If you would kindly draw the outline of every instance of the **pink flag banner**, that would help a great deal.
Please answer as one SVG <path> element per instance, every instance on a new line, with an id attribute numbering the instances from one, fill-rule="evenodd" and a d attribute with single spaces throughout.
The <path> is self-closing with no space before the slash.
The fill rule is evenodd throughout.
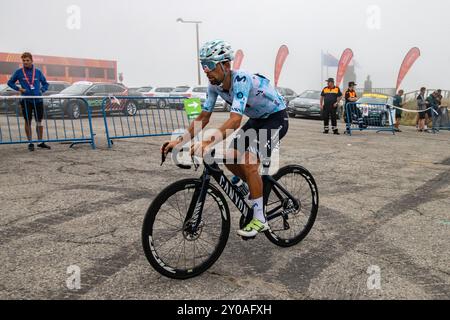
<path id="1" fill-rule="evenodd" d="M 289 50 L 287 46 L 286 45 L 282 45 L 279 50 L 276 58 L 275 65 L 275 78 L 274 76 L 275 82 L 275 86 L 278 86 L 279 78 L 285 62 L 287 57 L 289 54 Z"/>
<path id="2" fill-rule="evenodd" d="M 413 65 L 420 56 L 421 54 L 420 49 L 416 47 L 413 47 L 407 54 L 404 59 L 399 71 L 396 88 L 398 90 L 406 75 L 410 70 Z"/>

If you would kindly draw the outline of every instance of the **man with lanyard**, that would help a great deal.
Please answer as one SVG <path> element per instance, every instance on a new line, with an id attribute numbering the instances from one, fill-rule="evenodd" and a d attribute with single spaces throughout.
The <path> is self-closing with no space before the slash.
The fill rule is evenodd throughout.
<path id="1" fill-rule="evenodd" d="M 429 102 L 425 97 L 426 92 L 426 88 L 422 87 L 418 96 L 417 97 L 416 101 L 417 99 L 418 115 L 418 131 L 421 132 L 426 132 L 425 123 L 426 116 L 427 110 L 429 106 Z"/>
<path id="2" fill-rule="evenodd" d="M 251 238 L 260 233 L 268 230 L 269 226 L 265 216 L 263 201 L 263 183 L 259 172 L 260 162 L 266 169 L 272 150 L 276 149 L 280 140 L 285 136 L 288 130 L 288 117 L 284 100 L 265 77 L 248 73 L 240 70 L 236 71 L 232 70 L 231 63 L 234 58 L 234 53 L 230 45 L 222 40 L 214 40 L 206 43 L 200 51 L 200 61 L 204 71 L 210 82 L 207 93 L 207 99 L 202 108 L 202 112 L 190 126 L 186 133 L 175 141 L 170 142 L 161 152 L 167 153 L 172 149 L 190 142 L 196 134 L 194 123 L 201 123 L 201 130 L 208 124 L 218 96 L 220 96 L 231 105 L 230 117 L 218 130 L 218 134 L 212 139 L 194 144 L 191 148 L 191 153 L 203 155 L 215 144 L 226 138 L 240 128 L 244 114 L 251 119 L 239 130 L 228 151 L 226 159 L 234 159 L 233 164 L 227 163 L 226 167 L 235 175 L 247 182 L 250 190 L 250 197 L 254 214 L 253 220 L 237 233 L 242 237 Z M 265 142 L 263 135 L 267 138 Z"/>
<path id="3" fill-rule="evenodd" d="M 349 87 L 346 91 L 344 97 L 345 95 L 345 102 L 344 115 L 346 123 L 346 133 L 349 134 L 350 132 L 351 125 L 353 120 L 353 115 L 356 115 L 360 124 L 361 120 L 360 111 L 354 104 L 358 99 L 355 89 L 356 85 L 356 83 L 352 81 L 353 82 L 349 82 Z M 348 114 L 350 115 L 350 119 L 347 119 Z M 348 104 L 353 103 L 350 105 Z"/>
<path id="4" fill-rule="evenodd" d="M 323 89 L 321 94 L 320 105 L 324 121 L 324 134 L 329 134 L 329 121 L 330 115 L 332 122 L 332 130 L 335 135 L 340 135 L 337 126 L 337 110 L 339 103 L 342 98 L 342 93 L 339 87 L 335 86 L 334 78 L 330 78 L 326 81 L 328 82 L 328 86 Z"/>
<path id="5" fill-rule="evenodd" d="M 49 85 L 43 73 L 33 65 L 33 58 L 31 53 L 25 52 L 21 57 L 23 63 L 23 67 L 15 71 L 11 78 L 8 82 L 8 86 L 14 90 L 19 91 L 21 95 L 28 96 L 42 96 L 42 94 L 48 90 Z M 25 120 L 25 129 L 28 140 L 30 142 L 28 147 L 29 151 L 34 151 L 34 145 L 32 142 L 32 135 L 31 124 L 33 113 L 36 121 L 36 128 L 38 140 L 43 140 L 43 128 L 42 121 L 44 113 L 42 99 L 22 99 L 20 102 L 22 109 L 22 113 Z M 45 149 L 52 149 L 44 143 L 40 143 L 37 147 Z M 15 84 L 18 80 L 22 88 L 20 88 Z"/>
<path id="6" fill-rule="evenodd" d="M 396 120 L 395 127 L 395 131 L 398 132 L 402 132 L 400 129 L 400 122 L 402 118 L 402 114 L 404 112 L 399 108 L 403 108 L 404 104 L 403 103 L 403 99 L 402 97 L 404 93 L 404 90 L 400 90 L 394 97 L 393 102 L 394 107 L 396 107 L 395 113 Z"/>

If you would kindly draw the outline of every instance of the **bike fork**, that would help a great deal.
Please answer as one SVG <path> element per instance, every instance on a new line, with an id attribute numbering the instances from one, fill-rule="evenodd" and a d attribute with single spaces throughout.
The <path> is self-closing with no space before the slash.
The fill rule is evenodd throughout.
<path id="1" fill-rule="evenodd" d="M 211 178 L 210 178 L 209 174 L 205 173 L 202 177 L 202 182 L 199 188 L 196 189 L 190 203 L 189 209 L 184 222 L 184 229 L 187 231 L 196 232 L 202 220 L 202 215 L 208 187 Z"/>

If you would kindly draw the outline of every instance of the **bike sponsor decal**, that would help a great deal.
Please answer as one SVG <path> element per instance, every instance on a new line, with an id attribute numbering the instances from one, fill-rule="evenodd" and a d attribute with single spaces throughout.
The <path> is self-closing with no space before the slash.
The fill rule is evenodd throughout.
<path id="1" fill-rule="evenodd" d="M 151 251 L 155 259 L 161 267 L 170 272 L 175 274 L 176 273 L 174 269 L 166 265 L 159 257 L 155 249 L 153 244 L 153 240 L 151 235 L 149 235 L 149 245 L 151 249 Z"/>
<path id="2" fill-rule="evenodd" d="M 234 189 L 230 182 L 228 182 L 226 178 L 222 175 L 220 179 L 219 184 L 224 191 L 229 197 L 239 210 L 240 211 L 246 216 L 248 212 L 248 208 L 245 203 L 240 196 L 240 194 L 234 190 Z"/>
<path id="3" fill-rule="evenodd" d="M 228 220 L 226 213 L 225 207 L 221 199 L 215 195 L 211 189 L 208 189 L 208 193 L 212 196 L 219 206 L 221 213 L 222 216 L 225 221 Z"/>

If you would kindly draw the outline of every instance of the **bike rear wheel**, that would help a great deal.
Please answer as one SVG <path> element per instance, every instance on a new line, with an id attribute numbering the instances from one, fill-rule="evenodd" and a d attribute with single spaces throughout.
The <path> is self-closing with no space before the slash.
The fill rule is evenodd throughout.
<path id="1" fill-rule="evenodd" d="M 201 187 L 201 180 L 187 179 L 175 183 L 165 189 L 158 195 L 150 206 L 145 217 L 142 230 L 142 242 L 145 255 L 154 269 L 164 276 L 175 279 L 186 279 L 196 277 L 210 268 L 219 258 L 225 247 L 229 236 L 230 226 L 230 215 L 227 203 L 221 192 L 212 185 L 208 186 L 202 217 L 201 224 L 195 233 L 186 230 L 185 219 L 195 191 Z"/>
<path id="2" fill-rule="evenodd" d="M 281 185 L 298 201 L 300 205 L 298 209 L 285 216 L 281 216 L 269 221 L 270 231 L 265 233 L 266 237 L 274 244 L 281 247 L 290 247 L 298 244 L 306 237 L 311 230 L 315 222 L 318 210 L 319 202 L 319 198 L 318 189 L 314 179 L 310 172 L 301 166 L 292 165 L 281 169 L 272 177 Z M 268 196 L 268 201 L 266 207 L 268 212 L 272 209 L 282 206 L 282 210 L 293 208 L 293 204 L 289 202 L 288 196 L 277 187 L 273 185 Z"/>

